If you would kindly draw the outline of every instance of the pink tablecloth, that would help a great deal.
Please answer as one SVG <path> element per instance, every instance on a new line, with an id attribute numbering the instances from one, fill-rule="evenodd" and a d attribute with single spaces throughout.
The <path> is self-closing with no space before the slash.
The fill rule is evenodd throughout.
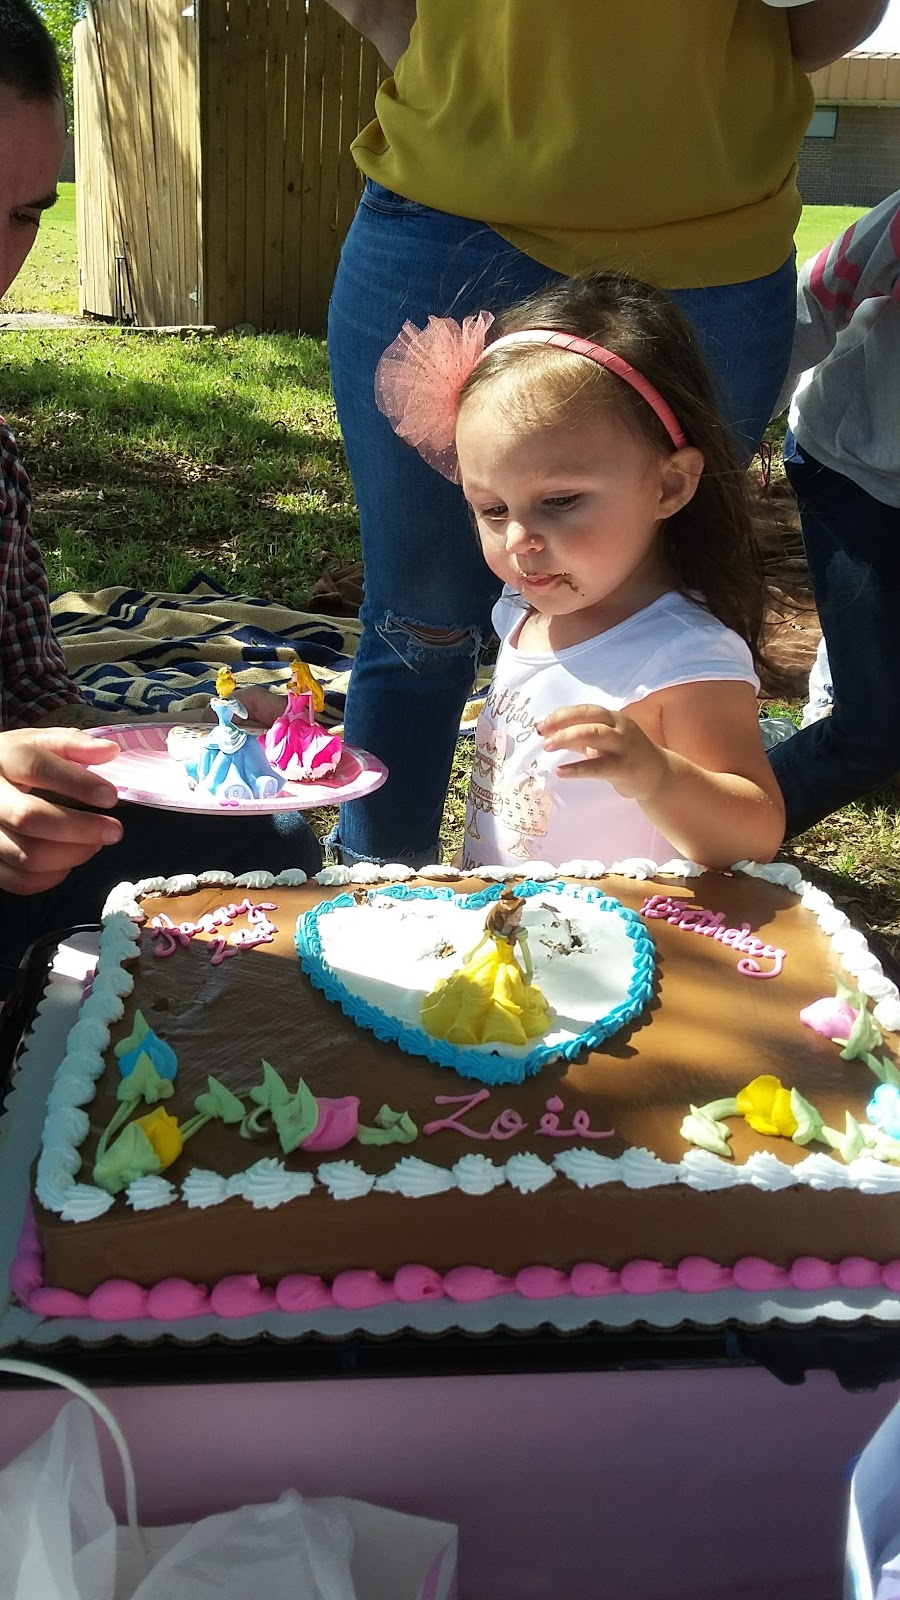
<path id="1" fill-rule="evenodd" d="M 459 1523 L 461 1600 L 757 1600 L 839 1600 L 848 1466 L 898 1397 L 892 1385 L 870 1394 L 848 1394 L 830 1374 L 814 1373 L 801 1387 L 786 1387 L 760 1369 L 727 1371 L 319 1381 L 219 1386 L 104 1390 L 134 1452 L 142 1521 L 173 1522 L 253 1500 L 273 1499 L 288 1485 L 306 1494 L 343 1494 Z M 0 1392 L 0 1464 L 7 1462 L 49 1424 L 64 1399 L 57 1391 Z M 113 1454 L 105 1452 L 112 1501 L 120 1501 Z"/>

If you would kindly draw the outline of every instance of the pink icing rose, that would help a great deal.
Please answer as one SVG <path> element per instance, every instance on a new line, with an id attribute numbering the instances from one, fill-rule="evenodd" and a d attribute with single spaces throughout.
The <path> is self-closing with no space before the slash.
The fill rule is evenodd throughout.
<path id="1" fill-rule="evenodd" d="M 319 1116 L 315 1128 L 311 1134 L 300 1142 L 303 1150 L 327 1152 L 342 1148 L 353 1140 L 357 1132 L 359 1101 L 354 1095 L 338 1098 L 317 1098 Z"/>
<path id="2" fill-rule="evenodd" d="M 856 1022 L 858 1013 L 853 1007 L 835 997 L 825 997 L 814 1002 L 800 1011 L 800 1021 L 829 1040 L 848 1039 Z"/>

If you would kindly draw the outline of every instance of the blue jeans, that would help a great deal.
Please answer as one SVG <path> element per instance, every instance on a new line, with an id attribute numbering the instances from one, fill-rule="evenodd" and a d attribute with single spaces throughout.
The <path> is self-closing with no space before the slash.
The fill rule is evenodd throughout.
<path id="1" fill-rule="evenodd" d="M 276 872 L 296 866 L 313 875 L 322 865 L 322 847 L 303 816 L 294 812 L 242 817 L 221 817 L 208 813 L 177 813 L 121 803 L 113 813 L 123 825 L 123 839 L 73 870 L 59 886 L 39 895 L 19 896 L 0 891 L 0 1000 L 8 992 L 14 973 L 28 946 L 40 936 L 68 926 L 98 921 L 108 892 L 118 883 L 158 874 L 165 876 L 216 868 L 234 873 L 263 868 Z"/>
<path id="2" fill-rule="evenodd" d="M 788 431 L 784 447 L 785 471 L 798 499 L 803 539 L 814 593 L 828 653 L 835 699 L 831 715 L 804 729 L 770 751 L 770 760 L 785 799 L 788 835 L 799 833 L 820 819 L 891 779 L 900 768 L 900 692 L 893 663 L 897 632 L 897 606 L 900 595 L 900 508 L 876 500 L 846 477 L 817 462 Z"/>
<path id="3" fill-rule="evenodd" d="M 390 770 L 386 786 L 367 799 L 344 805 L 333 841 L 343 860 L 404 861 L 416 866 L 438 859 L 440 826 L 460 715 L 491 632 L 490 614 L 500 586 L 484 564 L 461 491 L 424 464 L 415 451 L 396 437 L 374 400 L 374 372 L 380 356 L 408 318 L 421 328 L 430 314 L 460 317 L 485 309 L 499 311 L 560 277 L 509 245 L 484 224 L 431 210 L 369 181 L 342 251 L 330 306 L 328 338 L 334 394 L 359 510 L 365 573 L 363 632 L 351 672 L 345 719 L 346 739 L 378 754 Z M 787 368 L 795 315 L 794 257 L 771 277 L 737 286 L 677 291 L 672 296 L 693 322 L 724 393 L 748 461 L 761 437 Z"/>

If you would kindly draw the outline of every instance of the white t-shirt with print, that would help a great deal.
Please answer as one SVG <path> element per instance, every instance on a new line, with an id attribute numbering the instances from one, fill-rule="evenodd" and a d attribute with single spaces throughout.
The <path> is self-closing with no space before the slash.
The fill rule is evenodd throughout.
<path id="1" fill-rule="evenodd" d="M 699 605 L 673 591 L 599 636 L 554 654 L 528 653 L 512 642 L 527 611 L 523 599 L 507 588 L 494 608 L 493 621 L 501 642 L 494 674 L 478 724 L 463 843 L 463 867 L 470 868 L 494 863 L 526 869 L 530 860 L 557 864 L 574 859 L 602 860 L 606 865 L 635 855 L 661 862 L 680 854 L 647 819 L 636 801 L 620 797 L 606 779 L 557 780 L 557 767 L 578 758 L 570 751 L 546 752 L 534 725 L 556 708 L 592 702 L 618 712 L 661 689 L 683 683 L 730 680 L 759 685 L 747 644 Z"/>

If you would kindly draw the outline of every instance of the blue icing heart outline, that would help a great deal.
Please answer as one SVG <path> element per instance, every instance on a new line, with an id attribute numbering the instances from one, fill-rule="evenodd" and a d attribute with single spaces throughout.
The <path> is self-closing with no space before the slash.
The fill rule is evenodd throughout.
<path id="1" fill-rule="evenodd" d="M 456 1046 L 414 1028 L 354 995 L 327 962 L 322 951 L 319 918 L 355 904 L 353 895 L 345 893 L 320 903 L 298 919 L 294 943 L 303 969 L 328 1000 L 335 1002 L 354 1023 L 384 1041 L 395 1042 L 405 1053 L 424 1057 L 461 1075 L 491 1085 L 519 1084 L 552 1060 L 577 1058 L 584 1049 L 593 1049 L 633 1020 L 644 1010 L 652 996 L 656 951 L 651 934 L 636 913 L 597 889 L 556 880 L 542 883 L 527 880 L 516 886 L 515 893 L 524 898 L 554 890 L 575 896 L 619 916 L 635 949 L 631 978 L 624 1000 L 571 1040 L 553 1045 L 543 1044 L 518 1057 Z M 455 900 L 463 909 L 479 909 L 498 899 L 504 885 L 498 883 L 462 897 L 449 887 L 414 887 L 402 884 L 377 889 L 378 896 L 400 900 L 417 899 Z"/>

